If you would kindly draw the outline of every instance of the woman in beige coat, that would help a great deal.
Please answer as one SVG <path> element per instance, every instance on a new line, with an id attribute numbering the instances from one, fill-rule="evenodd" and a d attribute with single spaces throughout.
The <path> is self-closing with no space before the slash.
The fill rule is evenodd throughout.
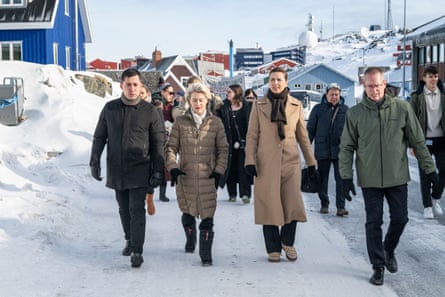
<path id="1" fill-rule="evenodd" d="M 182 222 L 186 236 L 185 251 L 193 254 L 196 242 L 196 217 L 201 218 L 199 241 L 199 252 L 203 266 L 212 265 L 211 250 L 213 238 L 213 219 L 216 208 L 216 190 L 219 184 L 223 183 L 222 178 L 226 169 L 227 163 L 228 146 L 223 124 L 219 117 L 212 115 L 208 108 L 208 103 L 211 95 L 207 87 L 201 83 L 190 84 L 187 90 L 186 97 L 191 107 L 184 115 L 178 117 L 173 124 L 166 148 L 166 166 L 171 174 L 171 185 L 176 184 L 176 194 L 179 207 L 182 212 Z"/>
<path id="2" fill-rule="evenodd" d="M 254 102 L 251 113 L 246 142 L 246 155 L 245 164 L 246 170 L 250 175 L 255 176 L 254 185 L 254 197 L 255 223 L 263 225 L 263 233 L 269 261 L 274 262 L 279 262 L 282 248 L 288 260 L 294 261 L 298 258 L 294 245 L 297 222 L 306 222 L 306 216 L 300 188 L 301 180 L 301 167 L 299 146 L 304 156 L 305 162 L 310 169 L 310 174 L 315 174 L 315 159 L 308 136 L 305 124 L 302 105 L 300 101 L 290 96 L 287 84 L 287 72 L 282 68 L 277 67 L 270 72 L 268 92 L 266 96 Z"/>

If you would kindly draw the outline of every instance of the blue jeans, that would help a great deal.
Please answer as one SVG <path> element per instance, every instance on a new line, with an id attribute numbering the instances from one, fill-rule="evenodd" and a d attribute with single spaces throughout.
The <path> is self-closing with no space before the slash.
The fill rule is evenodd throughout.
<path id="1" fill-rule="evenodd" d="M 379 267 L 384 267 L 384 251 L 393 252 L 396 248 L 405 226 L 408 221 L 407 194 L 407 184 L 388 188 L 362 188 L 365 205 L 366 217 L 366 238 L 368 255 L 371 263 L 374 268 Z M 390 218 L 388 229 L 383 242 L 382 241 L 382 232 L 384 201 L 385 197 L 389 206 Z"/>

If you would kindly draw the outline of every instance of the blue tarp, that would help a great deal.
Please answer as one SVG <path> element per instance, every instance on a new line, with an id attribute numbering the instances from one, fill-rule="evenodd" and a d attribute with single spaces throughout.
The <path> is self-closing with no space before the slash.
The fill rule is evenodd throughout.
<path id="1" fill-rule="evenodd" d="M 17 95 L 12 98 L 8 99 L 0 99 L 0 109 L 2 109 L 10 105 L 14 104 L 18 101 L 18 97 Z"/>

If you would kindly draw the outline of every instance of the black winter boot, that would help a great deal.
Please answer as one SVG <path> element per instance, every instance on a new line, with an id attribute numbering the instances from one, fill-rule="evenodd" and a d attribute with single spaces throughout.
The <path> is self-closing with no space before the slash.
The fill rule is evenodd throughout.
<path id="1" fill-rule="evenodd" d="M 127 240 L 125 246 L 122 251 L 122 255 L 125 256 L 130 256 L 131 252 L 130 242 L 131 241 Z"/>
<path id="2" fill-rule="evenodd" d="M 201 230 L 200 232 L 199 253 L 201 260 L 203 266 L 208 266 L 212 265 L 212 260 L 211 251 L 214 234 L 214 232 L 209 230 Z"/>
<path id="3" fill-rule="evenodd" d="M 375 269 L 374 267 L 374 272 L 369 281 L 373 284 L 376 285 L 383 285 L 384 281 L 384 267 L 376 267 Z"/>
<path id="4" fill-rule="evenodd" d="M 195 249 L 197 238 L 196 224 L 191 226 L 184 226 L 184 229 L 186 237 L 185 252 L 188 253 L 193 253 Z"/>
<path id="5" fill-rule="evenodd" d="M 159 200 L 163 202 L 169 202 L 170 200 L 166 195 L 166 184 L 162 184 L 161 186 L 160 184 L 159 191 Z"/>

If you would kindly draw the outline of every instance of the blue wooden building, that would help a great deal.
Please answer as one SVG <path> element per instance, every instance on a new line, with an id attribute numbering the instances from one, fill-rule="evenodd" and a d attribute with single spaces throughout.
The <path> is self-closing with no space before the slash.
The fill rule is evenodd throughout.
<path id="1" fill-rule="evenodd" d="M 330 83 L 335 82 L 342 86 L 341 94 L 345 99 L 345 104 L 351 106 L 356 104 L 355 95 L 355 81 L 352 79 L 330 67 L 324 64 L 317 64 L 295 71 L 288 72 L 288 85 L 291 90 L 299 90 L 314 91 L 322 93 L 325 93 L 326 88 Z"/>
<path id="2" fill-rule="evenodd" d="M 90 24 L 87 12 L 86 0 L 1 0 L 0 5 L 0 60 L 16 60 L 44 64 L 57 64 L 66 69 L 81 70 L 86 70 L 86 53 L 85 44 L 92 42 Z"/>

